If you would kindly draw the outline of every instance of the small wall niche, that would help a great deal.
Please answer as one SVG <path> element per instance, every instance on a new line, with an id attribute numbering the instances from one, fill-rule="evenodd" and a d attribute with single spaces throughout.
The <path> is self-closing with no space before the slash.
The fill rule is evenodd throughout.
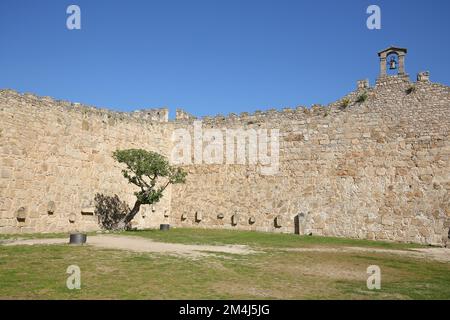
<path id="1" fill-rule="evenodd" d="M 95 207 L 83 207 L 81 210 L 81 214 L 84 215 L 90 215 L 90 216 L 94 215 L 95 211 Z"/>
<path id="2" fill-rule="evenodd" d="M 17 210 L 16 215 L 17 221 L 21 222 L 25 222 L 27 214 L 27 211 L 25 207 L 22 207 Z"/>
<path id="3" fill-rule="evenodd" d="M 52 215 L 54 214 L 56 209 L 56 205 L 54 201 L 49 201 L 47 205 L 47 213 L 48 215 Z"/>
<path id="4" fill-rule="evenodd" d="M 69 215 L 69 222 L 71 223 L 75 223 L 76 221 L 76 214 L 73 213 Z"/>
<path id="5" fill-rule="evenodd" d="M 234 227 L 235 226 L 239 223 L 240 218 L 239 214 L 235 213 L 231 218 L 231 223 Z"/>
<path id="6" fill-rule="evenodd" d="M 283 225 L 283 219 L 282 217 L 278 215 L 274 220 L 274 226 L 277 228 L 281 228 Z"/>

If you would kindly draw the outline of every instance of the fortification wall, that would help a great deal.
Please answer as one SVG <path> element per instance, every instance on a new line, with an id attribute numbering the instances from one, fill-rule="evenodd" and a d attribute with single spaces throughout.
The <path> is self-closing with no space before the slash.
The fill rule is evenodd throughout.
<path id="1" fill-rule="evenodd" d="M 167 109 L 145 110 L 129 114 L 109 111 L 63 101 L 55 101 L 50 98 L 41 98 L 28 94 L 23 95 L 9 90 L 1 90 L 0 98 L 0 233 L 73 231 L 78 230 L 98 230 L 98 226 L 94 208 L 94 198 L 97 193 L 112 197 L 115 193 L 132 207 L 134 201 L 133 190 L 121 174 L 121 167 L 111 158 L 113 150 L 127 148 L 142 148 L 169 155 L 170 146 L 166 143 L 171 136 L 167 121 Z M 144 205 L 133 223 L 141 228 L 157 226 L 162 222 L 170 209 L 170 190 L 168 190 L 162 201 L 153 208 Z"/>
<path id="2" fill-rule="evenodd" d="M 225 128 L 263 129 L 280 129 L 280 168 L 278 174 L 263 176 L 255 165 L 218 165 L 196 164 L 184 166 L 189 173 L 187 184 L 173 187 L 174 196 L 171 205 L 171 224 L 178 226 L 239 229 L 386 240 L 403 241 L 442 245 L 448 236 L 450 209 L 449 191 L 450 187 L 449 135 L 450 123 L 450 88 L 425 81 L 414 84 L 403 78 L 391 77 L 379 81 L 375 88 L 361 88 L 329 106 L 322 107 L 287 109 L 282 112 L 271 111 L 202 119 L 203 129 L 216 128 L 225 133 Z M 176 127 L 192 131 L 193 119 L 183 117 L 177 121 Z M 364 91 L 367 95 L 367 101 L 355 102 Z M 346 108 L 344 102 L 347 98 L 350 103 Z"/>
<path id="3" fill-rule="evenodd" d="M 201 118 L 203 129 L 217 129 L 225 134 L 228 129 L 279 130 L 279 172 L 267 175 L 261 173 L 261 164 L 215 164 L 195 163 L 184 166 L 189 173 L 186 184 L 173 186 L 153 209 L 145 205 L 133 224 L 140 228 L 155 227 L 166 221 L 177 227 L 226 228 L 415 242 L 442 245 L 448 237 L 450 210 L 449 192 L 450 188 L 450 88 L 424 80 L 413 84 L 404 77 L 381 77 L 374 88 L 360 82 L 357 90 L 336 102 L 324 107 L 320 106 L 225 116 Z M 194 117 L 179 109 L 176 121 L 168 121 L 168 111 L 163 109 L 121 113 L 3 90 L 0 94 L 0 232 L 48 232 L 98 229 L 93 208 L 95 194 L 117 195 L 131 205 L 134 200 L 133 191 L 121 175 L 120 168 L 110 156 L 115 149 L 142 148 L 158 152 L 169 157 L 173 156 L 174 143 L 172 135 L 179 128 L 193 134 Z M 364 92 L 367 100 L 357 102 Z M 203 147 L 220 143 L 203 142 Z"/>

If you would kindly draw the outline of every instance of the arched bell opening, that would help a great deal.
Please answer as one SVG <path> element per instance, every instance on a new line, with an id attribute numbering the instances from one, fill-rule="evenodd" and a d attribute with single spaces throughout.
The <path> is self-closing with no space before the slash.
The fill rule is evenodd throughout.
<path id="1" fill-rule="evenodd" d="M 391 75 L 398 75 L 402 76 L 406 75 L 405 70 L 405 57 L 408 49 L 402 48 L 394 47 L 391 47 L 379 52 L 378 55 L 380 59 L 380 77 Z"/>

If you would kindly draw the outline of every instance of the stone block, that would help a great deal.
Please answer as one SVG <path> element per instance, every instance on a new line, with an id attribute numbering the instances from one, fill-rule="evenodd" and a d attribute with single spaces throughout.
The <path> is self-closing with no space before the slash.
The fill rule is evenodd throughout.
<path id="1" fill-rule="evenodd" d="M 8 179 L 12 178 L 12 169 L 10 168 L 2 168 L 0 172 L 1 172 L 1 173 L 0 177 L 4 179 Z"/>
<path id="2" fill-rule="evenodd" d="M 381 220 L 382 225 L 387 226 L 392 226 L 394 225 L 394 221 L 392 217 L 390 216 L 383 216 Z"/>

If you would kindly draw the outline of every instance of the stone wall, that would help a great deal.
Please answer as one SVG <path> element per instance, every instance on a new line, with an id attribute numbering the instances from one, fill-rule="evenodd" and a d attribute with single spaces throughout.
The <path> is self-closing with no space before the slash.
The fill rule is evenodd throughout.
<path id="1" fill-rule="evenodd" d="M 97 192 L 111 197 L 115 194 L 132 206 L 134 199 L 133 190 L 122 176 L 120 167 L 111 157 L 113 150 L 127 148 L 143 148 L 168 155 L 170 146 L 166 144 L 170 136 L 170 131 L 164 122 L 165 110 L 147 110 L 128 114 L 108 111 L 62 101 L 55 101 L 50 98 L 41 98 L 28 94 L 22 95 L 10 90 L 2 90 L 0 97 L 0 233 L 69 231 L 98 229 L 94 198 Z M 170 209 L 170 189 L 162 201 L 153 208 L 145 205 L 133 223 L 141 227 L 153 227 L 165 220 L 164 216 Z"/>
<path id="2" fill-rule="evenodd" d="M 203 128 L 228 129 L 279 129 L 280 172 L 272 175 L 262 175 L 258 164 L 193 164 L 184 166 L 189 173 L 186 184 L 174 186 L 154 209 L 146 208 L 133 222 L 139 228 L 154 227 L 165 221 L 176 227 L 225 228 L 413 242 L 442 245 L 447 240 L 450 214 L 450 139 L 450 87 L 430 82 L 428 77 L 420 77 L 421 81 L 412 84 L 407 77 L 379 77 L 375 87 L 369 87 L 366 81 L 360 81 L 356 90 L 330 105 L 233 115 L 201 118 Z M 182 110 L 177 110 L 177 119 L 169 122 L 167 109 L 146 110 L 128 114 L 114 112 L 3 90 L 0 94 L 0 232 L 27 232 L 89 230 L 98 228 L 92 208 L 94 193 L 117 194 L 131 205 L 135 197 L 110 155 L 115 149 L 135 147 L 152 150 L 170 157 L 174 143 L 171 138 L 175 129 L 185 129 L 192 133 L 195 117 Z"/>
<path id="3" fill-rule="evenodd" d="M 411 83 L 404 77 L 387 77 L 379 81 L 373 89 L 360 84 L 358 90 L 326 107 L 286 109 L 281 112 L 272 111 L 203 119 L 203 128 L 280 128 L 280 172 L 272 176 L 261 175 L 256 166 L 242 165 L 186 165 L 189 174 L 187 184 L 174 187 L 171 211 L 171 223 L 180 226 L 256 230 L 383 240 L 406 241 L 441 245 L 448 238 L 448 219 L 450 215 L 450 163 L 449 159 L 450 147 L 449 133 L 450 125 L 450 87 L 426 82 Z M 186 126 L 192 131 L 192 122 L 179 119 L 177 126 Z"/>

